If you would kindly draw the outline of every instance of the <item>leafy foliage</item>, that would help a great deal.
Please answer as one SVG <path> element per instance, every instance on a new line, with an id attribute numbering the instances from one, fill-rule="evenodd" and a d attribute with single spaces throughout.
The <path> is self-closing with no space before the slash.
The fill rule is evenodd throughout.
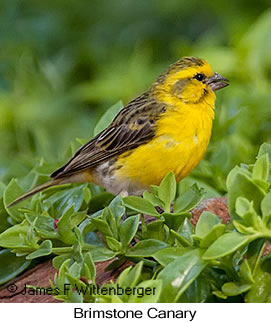
<path id="1" fill-rule="evenodd" d="M 203 212 L 195 228 L 190 224 L 191 210 L 203 197 L 205 192 L 194 184 L 180 196 L 174 175 L 170 172 L 158 186 L 154 186 L 141 197 L 131 196 L 123 198 L 117 196 L 108 201 L 104 192 L 91 184 L 59 187 L 40 193 L 22 206 L 17 206 L 7 209 L 7 205 L 21 190 L 16 182 L 12 181 L 2 192 L 3 215 L 11 225 L 0 234 L 0 244 L 5 262 L 11 262 L 15 275 L 28 266 L 31 260 L 49 255 L 54 256 L 53 264 L 59 271 L 51 285 L 59 290 L 57 299 L 69 302 L 183 302 L 234 301 L 270 302 L 270 257 L 262 257 L 263 248 L 271 236 L 270 188 L 271 180 L 269 175 L 270 165 L 269 161 L 270 147 L 265 143 L 260 150 L 255 164 L 236 167 L 228 174 L 227 183 L 229 206 L 233 222 L 227 225 L 223 224 L 217 216 L 209 212 Z M 95 262 L 112 260 L 107 270 L 117 268 L 127 260 L 134 262 L 135 266 L 126 268 L 114 283 L 106 284 L 100 287 L 106 292 L 96 295 L 88 291 L 95 286 L 96 275 Z M 107 206 L 91 213 L 89 207 L 99 196 Z M 13 277 L 9 271 L 1 271 L 1 282 L 5 282 Z M 152 291 L 154 287 L 156 292 L 142 295 L 142 291 Z M 123 290 L 119 295 L 109 291 Z M 72 287 L 67 289 L 67 284 Z"/>

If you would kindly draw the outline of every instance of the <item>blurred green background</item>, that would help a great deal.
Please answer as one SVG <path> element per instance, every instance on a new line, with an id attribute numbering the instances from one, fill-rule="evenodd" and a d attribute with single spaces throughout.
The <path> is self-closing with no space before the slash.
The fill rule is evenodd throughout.
<path id="1" fill-rule="evenodd" d="M 230 79 L 231 85 L 218 93 L 216 115 L 212 139 L 205 158 L 186 182 L 195 180 L 209 188 L 209 195 L 213 196 L 225 193 L 225 178 L 230 169 L 240 162 L 252 162 L 261 143 L 271 139 L 271 15 L 270 0 L 235 0 L 206 1 L 196 0 L 185 1 L 177 0 L 113 0 L 79 0 L 0 0 L 0 136 L 1 140 L 0 159 L 0 179 L 7 183 L 13 177 L 24 177 L 41 158 L 54 165 L 64 162 L 66 149 L 77 138 L 91 139 L 95 124 L 104 111 L 119 100 L 126 103 L 149 87 L 159 73 L 183 55 L 193 55 L 207 59 L 215 70 Z"/>

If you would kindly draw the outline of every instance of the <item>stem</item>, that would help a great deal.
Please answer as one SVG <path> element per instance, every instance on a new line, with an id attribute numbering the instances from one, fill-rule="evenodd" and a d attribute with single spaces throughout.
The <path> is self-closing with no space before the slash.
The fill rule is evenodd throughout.
<path id="1" fill-rule="evenodd" d="M 68 253 L 73 251 L 73 247 L 57 247 L 59 248 L 55 247 L 57 248 L 52 248 L 52 252 L 56 254 Z"/>
<path id="2" fill-rule="evenodd" d="M 254 268 L 252 272 L 252 276 L 253 278 L 258 269 L 262 255 L 263 252 L 266 245 L 266 240 L 263 244 L 261 249 L 256 260 Z"/>

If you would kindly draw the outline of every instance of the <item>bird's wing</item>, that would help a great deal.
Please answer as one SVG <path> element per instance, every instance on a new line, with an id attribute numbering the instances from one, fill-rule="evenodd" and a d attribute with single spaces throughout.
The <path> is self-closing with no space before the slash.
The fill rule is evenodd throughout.
<path id="1" fill-rule="evenodd" d="M 94 167 L 100 163 L 110 159 L 147 142 L 153 138 L 155 134 L 155 123 L 158 118 L 165 110 L 165 105 L 149 99 L 146 94 L 144 94 L 129 103 L 126 107 L 122 109 L 109 126 L 95 137 L 79 149 L 67 164 L 54 172 L 51 176 L 53 178 L 58 178 L 65 177 L 88 168 Z"/>

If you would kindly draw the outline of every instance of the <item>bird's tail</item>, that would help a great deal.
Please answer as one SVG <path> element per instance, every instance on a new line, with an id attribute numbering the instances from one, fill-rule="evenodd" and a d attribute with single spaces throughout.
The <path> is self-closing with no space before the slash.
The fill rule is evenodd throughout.
<path id="1" fill-rule="evenodd" d="M 12 202 L 7 206 L 8 208 L 13 206 L 18 203 L 30 197 L 35 194 L 44 190 L 52 186 L 53 186 L 66 183 L 68 182 L 63 179 L 64 178 L 61 178 L 57 179 L 52 179 L 45 183 L 39 186 L 38 186 L 30 191 L 20 196 Z"/>

